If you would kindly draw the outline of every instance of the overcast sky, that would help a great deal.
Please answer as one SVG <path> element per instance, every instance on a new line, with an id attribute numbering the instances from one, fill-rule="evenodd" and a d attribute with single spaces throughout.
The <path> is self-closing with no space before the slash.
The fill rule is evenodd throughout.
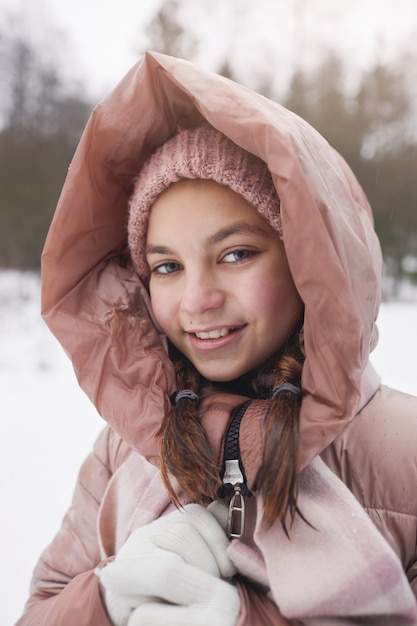
<path id="1" fill-rule="evenodd" d="M 188 7 L 187 15 L 205 44 L 198 61 L 213 70 L 218 61 L 232 54 L 241 68 L 243 81 L 244 72 L 262 72 L 262 66 L 270 70 L 271 58 L 284 81 L 295 60 L 311 61 L 328 48 L 336 47 L 353 68 L 367 64 L 378 56 L 381 60 L 389 60 L 395 51 L 408 48 L 416 50 L 417 32 L 417 0 L 255 0 L 184 0 Z M 72 0 L 68 2 L 57 2 L 53 0 L 0 0 L 0 8 L 11 7 L 22 12 L 33 33 L 43 41 L 42 31 L 47 27 L 60 28 L 68 40 L 66 47 L 57 46 L 57 52 L 63 55 L 69 73 L 84 80 L 89 91 L 100 97 L 115 85 L 137 59 L 143 44 L 143 26 L 164 0 Z M 267 62 L 263 65 L 255 53 L 262 47 Z"/>

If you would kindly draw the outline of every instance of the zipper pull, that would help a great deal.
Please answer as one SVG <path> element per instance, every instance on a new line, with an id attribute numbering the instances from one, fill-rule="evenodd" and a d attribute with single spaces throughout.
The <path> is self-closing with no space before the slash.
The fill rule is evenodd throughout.
<path id="1" fill-rule="evenodd" d="M 233 485 L 234 491 L 229 504 L 228 518 L 227 529 L 227 533 L 230 539 L 242 539 L 245 528 L 245 501 L 241 489 L 241 484 L 237 483 Z"/>
<path id="2" fill-rule="evenodd" d="M 229 487 L 232 487 L 234 491 L 229 504 L 227 528 L 227 533 L 230 539 L 234 538 L 241 539 L 244 533 L 245 521 L 245 506 L 244 497 L 242 491 L 242 486 L 244 483 L 244 477 L 242 473 L 238 459 L 225 460 L 225 470 L 223 478 L 223 483 Z"/>

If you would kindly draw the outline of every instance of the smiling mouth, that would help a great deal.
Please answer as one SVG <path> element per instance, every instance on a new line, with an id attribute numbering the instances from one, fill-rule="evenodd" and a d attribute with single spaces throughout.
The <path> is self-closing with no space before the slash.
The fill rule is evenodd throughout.
<path id="1" fill-rule="evenodd" d="M 234 327 L 232 328 L 221 328 L 213 330 L 206 332 L 197 332 L 193 333 L 197 338 L 203 340 L 218 339 L 225 336 L 235 332 L 238 330 L 238 327 Z"/>

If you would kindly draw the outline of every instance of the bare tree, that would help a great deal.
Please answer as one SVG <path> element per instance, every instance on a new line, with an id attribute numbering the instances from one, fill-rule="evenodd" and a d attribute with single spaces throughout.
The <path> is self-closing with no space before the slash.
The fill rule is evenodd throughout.
<path id="1" fill-rule="evenodd" d="M 0 129 L 0 266 L 11 266 L 25 268 L 39 266 L 41 250 L 68 166 L 91 107 L 79 94 L 70 92 L 58 69 L 54 53 L 50 50 L 50 57 L 33 43 L 23 27 L 7 29 L 0 27 L 0 117 L 2 125 Z M 19 24 L 16 15 L 13 22 Z"/>
<path id="2" fill-rule="evenodd" d="M 182 11 L 184 7 L 184 3 L 179 0 L 166 0 L 150 21 L 145 27 L 145 31 L 144 44 L 142 52 L 146 49 L 151 49 L 166 54 L 190 60 L 196 55 L 197 49 L 197 40 L 191 29 L 185 27 L 183 20 Z"/>

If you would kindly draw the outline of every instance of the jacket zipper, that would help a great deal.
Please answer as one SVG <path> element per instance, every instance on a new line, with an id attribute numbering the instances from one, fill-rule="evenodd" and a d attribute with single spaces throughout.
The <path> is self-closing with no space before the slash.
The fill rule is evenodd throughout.
<path id="1" fill-rule="evenodd" d="M 239 437 L 240 425 L 244 415 L 251 401 L 249 401 L 242 405 L 235 414 L 232 419 L 225 437 L 224 452 L 224 461 L 221 475 L 223 484 L 220 488 L 218 492 L 219 497 L 224 498 L 232 493 L 229 505 L 227 531 L 229 538 L 234 539 L 242 539 L 244 534 L 246 513 L 245 502 L 245 496 L 251 496 L 252 492 L 248 488 L 240 453 Z"/>

